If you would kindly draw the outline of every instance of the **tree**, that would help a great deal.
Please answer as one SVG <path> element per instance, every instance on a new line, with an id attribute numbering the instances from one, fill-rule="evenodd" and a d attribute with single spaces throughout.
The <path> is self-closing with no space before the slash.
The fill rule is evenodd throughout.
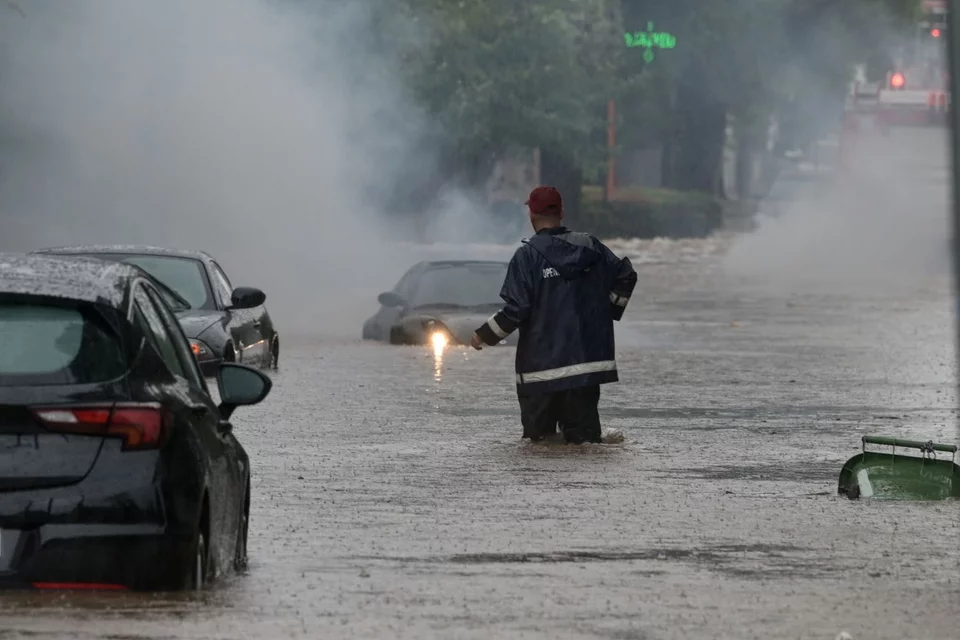
<path id="1" fill-rule="evenodd" d="M 678 189 L 717 192 L 728 127 L 733 124 L 741 161 L 749 157 L 764 144 L 770 118 L 796 113 L 794 131 L 798 139 L 819 135 L 809 124 L 828 118 L 810 108 L 827 109 L 845 90 L 853 61 L 882 39 L 877 34 L 899 22 L 912 19 L 921 0 L 726 0 L 722 3 L 695 0 L 530 0 L 521 3 L 504 0 L 402 0 L 398 2 L 381 2 L 388 48 L 398 50 L 414 97 L 429 115 L 431 145 L 440 150 L 443 179 L 469 188 L 483 182 L 497 158 L 513 147 L 541 148 L 543 180 L 560 183 L 571 193 L 584 174 L 597 178 L 607 152 L 604 137 L 606 102 L 617 99 L 626 120 L 622 141 L 658 139 L 664 144 L 663 183 Z M 640 51 L 626 48 L 624 34 L 647 26 L 648 21 L 676 36 L 677 47 L 645 62 Z"/>
<path id="2" fill-rule="evenodd" d="M 568 181 L 585 168 L 598 165 L 605 153 L 594 134 L 603 124 L 606 103 L 618 90 L 618 62 L 623 53 L 617 0 L 529 0 L 521 3 L 508 0 L 473 0 L 453 3 L 440 0 L 405 0 L 406 15 L 420 25 L 419 44 L 404 48 L 404 59 L 408 61 L 414 93 L 433 119 L 435 133 L 447 167 L 456 168 L 456 178 L 470 186 L 484 179 L 499 155 L 512 147 L 541 148 L 546 165 L 567 164 Z M 568 191 L 579 191 L 579 184 L 566 186 Z"/>
<path id="3" fill-rule="evenodd" d="M 803 115 L 808 105 L 838 104 L 847 86 L 854 62 L 867 57 L 884 39 L 881 35 L 916 17 L 921 0 L 772 0 L 765 2 L 745 0 L 706 3 L 695 0 L 624 0 L 624 15 L 628 25 L 653 20 L 677 35 L 678 46 L 649 70 L 668 98 L 655 100 L 662 111 L 657 120 L 664 133 L 664 184 L 676 188 L 716 192 L 718 188 L 727 126 L 734 123 L 740 157 L 747 158 L 765 137 L 770 117 L 790 110 Z M 810 121 L 822 119 L 822 113 L 804 117 Z M 808 127 L 808 137 L 819 134 Z"/>

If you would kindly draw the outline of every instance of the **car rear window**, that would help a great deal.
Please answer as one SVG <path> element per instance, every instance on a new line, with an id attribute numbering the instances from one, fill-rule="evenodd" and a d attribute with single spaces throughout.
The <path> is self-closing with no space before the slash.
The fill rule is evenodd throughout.
<path id="1" fill-rule="evenodd" d="M 119 377 L 126 370 L 121 341 L 105 321 L 91 306 L 65 306 L 5 301 L 0 297 L 0 386 L 43 385 L 65 385 L 99 383 Z"/>

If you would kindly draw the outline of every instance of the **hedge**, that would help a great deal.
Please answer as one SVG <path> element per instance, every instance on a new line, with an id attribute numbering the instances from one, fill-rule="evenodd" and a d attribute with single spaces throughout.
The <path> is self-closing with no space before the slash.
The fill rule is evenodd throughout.
<path id="1" fill-rule="evenodd" d="M 662 189 L 625 189 L 618 192 L 615 200 L 603 202 L 603 188 L 587 186 L 583 190 L 578 228 L 603 238 L 627 237 L 646 238 L 664 237 L 673 238 L 708 236 L 722 225 L 724 206 L 719 200 L 709 194 L 694 192 L 685 192 Z"/>

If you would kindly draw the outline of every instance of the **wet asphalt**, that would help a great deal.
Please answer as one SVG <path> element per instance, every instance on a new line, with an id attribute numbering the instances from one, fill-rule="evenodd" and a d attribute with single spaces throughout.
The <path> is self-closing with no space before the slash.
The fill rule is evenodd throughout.
<path id="1" fill-rule="evenodd" d="M 620 445 L 548 446 L 522 443 L 512 376 L 513 349 L 450 349 L 438 358 L 428 348 L 387 346 L 351 340 L 289 339 L 268 402 L 236 413 L 235 430 L 252 457 L 253 486 L 249 569 L 198 595 L 6 594 L 0 597 L 0 638 L 612 638 L 833 638 L 845 630 L 854 638 L 956 638 L 960 632 L 960 507 L 955 503 L 889 503 L 847 500 L 836 493 L 839 468 L 860 449 L 860 435 L 877 433 L 957 443 L 952 309 L 949 278 L 942 268 L 902 269 L 888 280 L 846 281 L 840 271 L 808 280 L 773 270 L 772 258 L 729 257 L 748 237 L 722 236 L 705 240 L 615 242 L 612 247 L 636 260 L 641 282 L 617 335 L 621 383 L 604 386 L 600 409 L 605 426 L 624 430 L 628 440 Z M 942 201 L 924 195 L 931 216 L 943 215 Z"/>

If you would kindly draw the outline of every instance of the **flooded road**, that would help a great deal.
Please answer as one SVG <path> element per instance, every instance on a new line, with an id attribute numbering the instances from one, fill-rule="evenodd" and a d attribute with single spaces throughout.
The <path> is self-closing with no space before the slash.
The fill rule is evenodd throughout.
<path id="1" fill-rule="evenodd" d="M 641 285 L 617 337 L 622 383 L 605 387 L 601 407 L 606 426 L 626 431 L 623 445 L 569 447 L 522 444 L 512 380 L 512 349 L 450 350 L 439 360 L 426 348 L 381 346 L 350 341 L 288 344 L 272 395 L 264 405 L 237 413 L 236 431 L 251 454 L 254 476 L 249 570 L 200 596 L 46 595 L 0 597 L 0 638 L 563 637 L 652 638 L 719 637 L 730 638 L 833 637 L 843 629 L 860 638 L 954 638 L 960 621 L 959 506 L 852 502 L 835 495 L 837 474 L 864 434 L 891 434 L 955 442 L 951 311 L 944 277 L 906 293 L 860 295 L 815 293 L 772 294 L 711 268 L 711 241 L 699 241 L 706 257 L 700 263 L 684 260 L 686 243 L 632 243 L 636 257 L 658 250 L 662 258 L 640 267 Z"/>
<path id="2" fill-rule="evenodd" d="M 960 508 L 956 503 L 906 504 L 855 502 L 835 495 L 842 462 L 857 453 L 864 433 L 956 442 L 953 325 L 949 280 L 943 270 L 899 269 L 900 278 L 855 283 L 836 274 L 811 283 L 775 272 L 776 261 L 750 250 L 727 262 L 731 244 L 778 240 L 761 230 L 749 238 L 616 242 L 613 248 L 634 258 L 641 280 L 617 336 L 621 383 L 604 387 L 600 411 L 606 426 L 624 430 L 624 444 L 572 447 L 522 444 L 512 373 L 513 349 L 450 350 L 438 359 L 426 348 L 385 346 L 350 340 L 287 339 L 272 395 L 262 406 L 236 412 L 234 428 L 251 455 L 253 480 L 249 569 L 200 595 L 52 594 L 0 595 L 0 638 L 496 638 L 833 638 L 845 630 L 855 638 L 957 638 L 960 621 Z"/>

